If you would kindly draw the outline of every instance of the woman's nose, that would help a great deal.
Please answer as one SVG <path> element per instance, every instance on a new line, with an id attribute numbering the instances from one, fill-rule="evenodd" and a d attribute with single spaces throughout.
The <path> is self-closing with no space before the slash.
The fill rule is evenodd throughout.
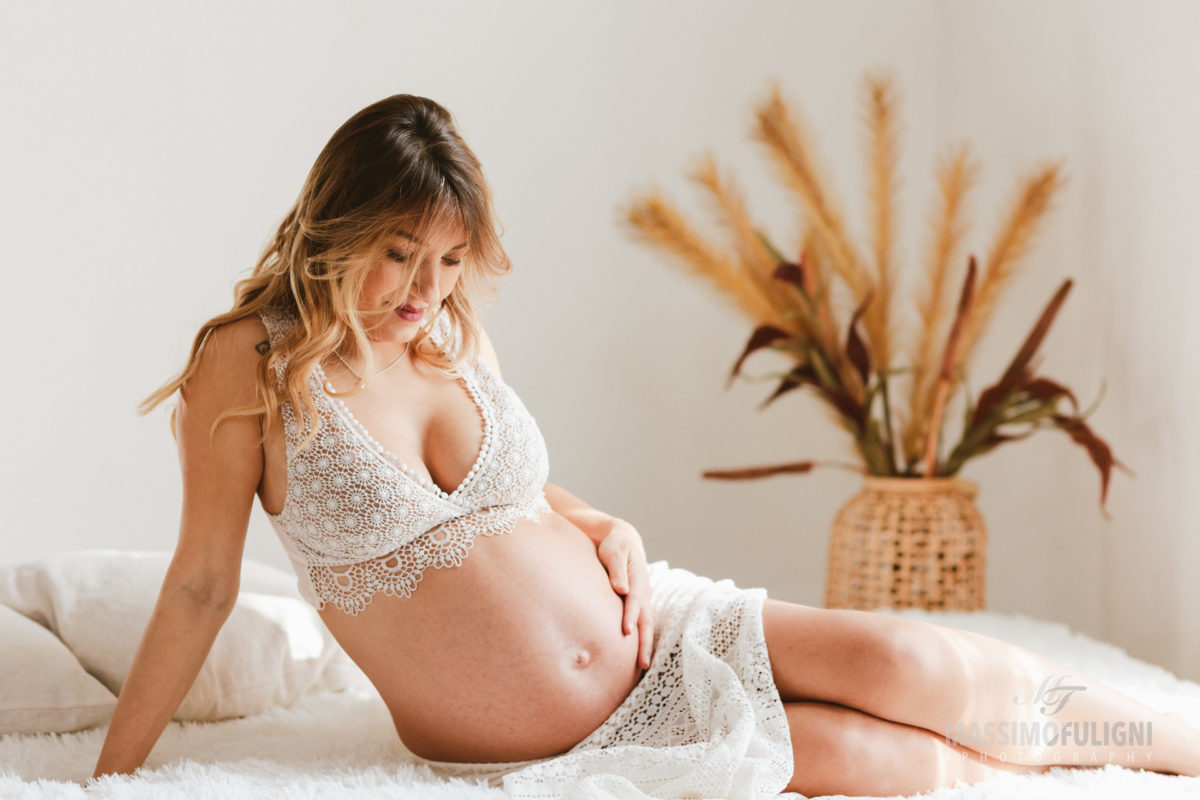
<path id="1" fill-rule="evenodd" d="M 440 298 L 438 280 L 439 273 L 436 267 L 427 265 L 422 268 L 417 280 L 417 291 L 419 296 L 429 304 L 436 302 Z"/>

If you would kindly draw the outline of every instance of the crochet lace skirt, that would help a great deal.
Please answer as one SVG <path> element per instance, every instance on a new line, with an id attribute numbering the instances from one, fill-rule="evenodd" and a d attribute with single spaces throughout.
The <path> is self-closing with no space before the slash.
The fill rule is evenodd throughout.
<path id="1" fill-rule="evenodd" d="M 773 679 L 762 627 L 763 588 L 738 588 L 729 578 L 715 581 L 659 560 L 648 565 L 656 629 L 652 664 L 622 704 L 599 727 L 567 752 L 551 757 L 520 762 L 466 763 L 416 759 L 438 775 L 488 781 L 489 786 L 501 786 L 510 797 L 523 799 L 576 798 L 581 800 L 663 798 L 720 798 L 749 800 L 776 796 L 784 790 L 793 772 L 793 757 L 785 711 Z"/>

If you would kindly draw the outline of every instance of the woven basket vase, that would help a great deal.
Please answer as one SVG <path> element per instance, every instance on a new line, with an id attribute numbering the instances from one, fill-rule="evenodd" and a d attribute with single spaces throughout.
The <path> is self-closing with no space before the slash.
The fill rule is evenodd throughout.
<path id="1" fill-rule="evenodd" d="M 917 608 L 933 610 L 976 610 L 985 608 L 986 536 L 985 524 L 973 501 L 977 491 L 976 485 L 960 478 L 904 478 L 865 476 L 863 488 L 836 514 L 831 538 L 825 594 L 826 608 Z"/>

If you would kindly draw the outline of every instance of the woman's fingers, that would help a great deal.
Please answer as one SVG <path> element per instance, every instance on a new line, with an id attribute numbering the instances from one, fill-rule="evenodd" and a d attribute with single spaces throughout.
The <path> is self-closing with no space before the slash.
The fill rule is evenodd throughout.
<path id="1" fill-rule="evenodd" d="M 609 575 L 611 584 L 616 592 L 620 594 L 627 594 L 630 590 L 630 581 L 628 569 L 630 559 L 628 547 L 621 544 L 619 538 L 610 535 L 603 540 L 598 547 L 597 554 Z"/>
<path id="2" fill-rule="evenodd" d="M 647 605 L 642 612 L 638 620 L 639 636 L 639 661 L 643 669 L 649 669 L 652 652 L 654 623 L 652 613 Z"/>
<path id="3" fill-rule="evenodd" d="M 632 633 L 648 606 L 649 598 L 649 583 L 641 564 L 634 554 L 630 553 L 626 561 L 629 577 L 629 589 L 625 602 L 623 629 L 626 635 Z"/>
<path id="4" fill-rule="evenodd" d="M 649 667 L 653 641 L 653 615 L 650 603 L 651 593 L 647 571 L 643 561 L 631 553 L 629 566 L 632 588 L 626 600 L 626 631 L 631 632 L 636 625 L 639 637 L 639 663 L 644 669 Z"/>
<path id="5" fill-rule="evenodd" d="M 609 570 L 611 583 L 615 591 L 620 594 L 628 594 L 630 590 L 630 582 L 628 574 L 628 558 L 623 556 L 622 557 L 613 559 L 613 564 Z"/>
<path id="6" fill-rule="evenodd" d="M 634 538 L 615 531 L 603 539 L 598 548 L 598 555 L 609 575 L 611 584 L 615 592 L 624 596 L 622 628 L 624 636 L 638 632 L 638 662 L 644 669 L 648 668 L 652 654 L 654 622 L 650 607 L 651 589 L 646 561 L 635 532 Z"/>

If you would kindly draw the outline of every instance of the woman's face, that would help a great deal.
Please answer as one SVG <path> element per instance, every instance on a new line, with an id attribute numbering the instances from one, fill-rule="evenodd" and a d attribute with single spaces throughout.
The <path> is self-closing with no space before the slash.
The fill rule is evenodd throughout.
<path id="1" fill-rule="evenodd" d="M 385 241 L 370 267 L 359 297 L 358 306 L 366 332 L 372 340 L 399 343 L 411 340 L 436 311 L 439 303 L 452 292 L 461 272 L 463 260 L 467 253 L 468 237 L 464 228 L 457 226 L 433 229 L 428 239 L 421 264 L 415 264 L 417 243 L 412 234 L 401 229 Z M 395 293 L 403 287 L 409 274 L 415 269 L 416 275 L 408 297 L 393 301 Z"/>

